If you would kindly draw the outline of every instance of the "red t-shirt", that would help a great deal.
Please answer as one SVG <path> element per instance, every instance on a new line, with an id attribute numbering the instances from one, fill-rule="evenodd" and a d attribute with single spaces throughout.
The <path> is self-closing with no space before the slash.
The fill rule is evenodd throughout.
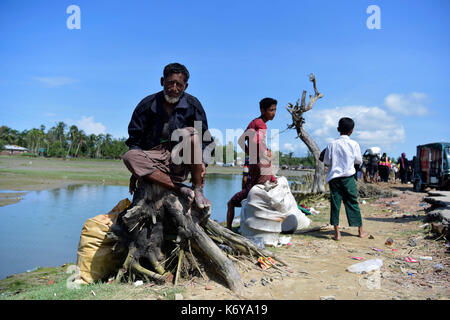
<path id="1" fill-rule="evenodd" d="M 268 149 L 265 142 L 267 130 L 267 126 L 265 122 L 260 118 L 256 118 L 250 122 L 245 132 L 249 134 L 252 138 L 251 142 L 248 138 L 248 149 L 244 151 L 248 154 L 250 151 L 255 149 L 250 147 L 250 144 L 256 144 L 257 160 L 255 161 L 259 162 L 260 157 L 260 152 L 264 152 Z M 251 130 L 255 131 L 251 133 L 248 132 Z M 250 164 L 252 161 L 251 156 L 250 158 Z"/>

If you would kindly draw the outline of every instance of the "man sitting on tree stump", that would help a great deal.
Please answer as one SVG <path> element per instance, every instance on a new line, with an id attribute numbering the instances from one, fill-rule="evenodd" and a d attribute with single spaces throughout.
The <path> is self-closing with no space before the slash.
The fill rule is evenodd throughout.
<path id="1" fill-rule="evenodd" d="M 126 142 L 130 149 L 123 157 L 123 161 L 132 174 L 129 187 L 130 195 L 136 190 L 136 182 L 143 179 L 148 182 L 160 185 L 181 195 L 190 201 L 194 201 L 200 209 L 211 206 L 211 202 L 203 195 L 206 167 L 203 157 L 203 151 L 207 145 L 202 138 L 208 129 L 206 114 L 199 100 L 193 96 L 185 92 L 188 86 L 189 73 L 185 66 L 178 63 L 171 63 L 165 67 L 161 79 L 162 91 L 148 96 L 141 101 L 135 109 L 128 127 L 129 138 Z M 186 180 L 190 171 L 191 175 L 192 189 L 181 183 Z M 178 143 L 179 137 L 183 138 L 183 143 Z"/>

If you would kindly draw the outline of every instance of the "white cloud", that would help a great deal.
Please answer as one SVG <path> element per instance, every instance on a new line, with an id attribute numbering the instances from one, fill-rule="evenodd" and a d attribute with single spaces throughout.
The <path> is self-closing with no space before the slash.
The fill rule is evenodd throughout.
<path id="1" fill-rule="evenodd" d="M 72 78 L 68 77 L 33 77 L 33 79 L 46 86 L 46 87 L 53 88 L 71 84 L 78 82 L 80 81 L 77 79 Z"/>
<path id="2" fill-rule="evenodd" d="M 289 143 L 285 143 L 283 146 L 283 149 L 288 152 L 294 152 L 295 150 L 295 146 L 294 148 L 293 144 Z"/>
<path id="3" fill-rule="evenodd" d="M 337 128 L 339 119 L 343 117 L 351 117 L 355 122 L 355 128 L 351 138 L 359 143 L 363 152 L 367 148 L 378 146 L 383 150 L 389 151 L 390 148 L 396 144 L 405 142 L 405 130 L 402 124 L 394 117 L 379 107 L 359 106 L 345 106 L 343 107 L 337 107 L 333 109 L 319 110 L 312 110 L 305 114 L 306 118 L 305 128 L 312 136 L 320 148 L 324 148 L 329 142 L 338 137 L 339 134 Z"/>
<path id="4" fill-rule="evenodd" d="M 94 118 L 92 117 L 88 117 L 82 116 L 82 119 L 77 121 L 76 124 L 78 128 L 82 130 L 87 134 L 97 134 L 95 135 L 101 134 L 105 134 L 106 132 L 106 126 L 99 122 L 94 122 Z"/>
<path id="5" fill-rule="evenodd" d="M 384 103 L 392 112 L 404 115 L 418 115 L 418 116 L 427 114 L 428 110 L 425 104 L 428 102 L 428 98 L 427 94 L 417 92 L 413 92 L 407 95 L 394 93 L 390 94 L 385 98 Z"/>

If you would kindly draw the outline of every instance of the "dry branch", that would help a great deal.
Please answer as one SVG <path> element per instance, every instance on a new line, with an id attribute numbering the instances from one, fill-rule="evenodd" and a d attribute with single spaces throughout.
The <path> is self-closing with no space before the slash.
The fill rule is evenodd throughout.
<path id="1" fill-rule="evenodd" d="M 306 92 L 304 89 L 303 91 L 301 100 L 298 100 L 294 106 L 290 102 L 287 107 L 288 112 L 291 114 L 293 122 L 288 128 L 296 127 L 298 137 L 305 143 L 310 151 L 314 155 L 315 161 L 315 172 L 313 184 L 311 192 L 314 193 L 324 193 L 325 190 L 323 178 L 324 174 L 324 164 L 319 160 L 320 154 L 320 150 L 316 143 L 303 127 L 305 120 L 302 114 L 312 109 L 317 100 L 323 97 L 323 94 L 318 91 L 317 88 L 315 75 L 313 73 L 309 76 L 309 80 L 313 83 L 314 92 L 315 92 L 314 96 L 310 95 L 309 98 L 308 104 L 306 104 Z"/>

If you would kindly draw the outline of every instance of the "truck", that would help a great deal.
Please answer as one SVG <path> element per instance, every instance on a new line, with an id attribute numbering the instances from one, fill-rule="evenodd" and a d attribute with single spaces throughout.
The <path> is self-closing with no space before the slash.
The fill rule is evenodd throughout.
<path id="1" fill-rule="evenodd" d="M 450 190 L 450 142 L 437 142 L 417 146 L 417 150 L 416 155 L 413 160 L 413 179 L 414 191 L 419 192 L 428 187 L 444 190 Z"/>

